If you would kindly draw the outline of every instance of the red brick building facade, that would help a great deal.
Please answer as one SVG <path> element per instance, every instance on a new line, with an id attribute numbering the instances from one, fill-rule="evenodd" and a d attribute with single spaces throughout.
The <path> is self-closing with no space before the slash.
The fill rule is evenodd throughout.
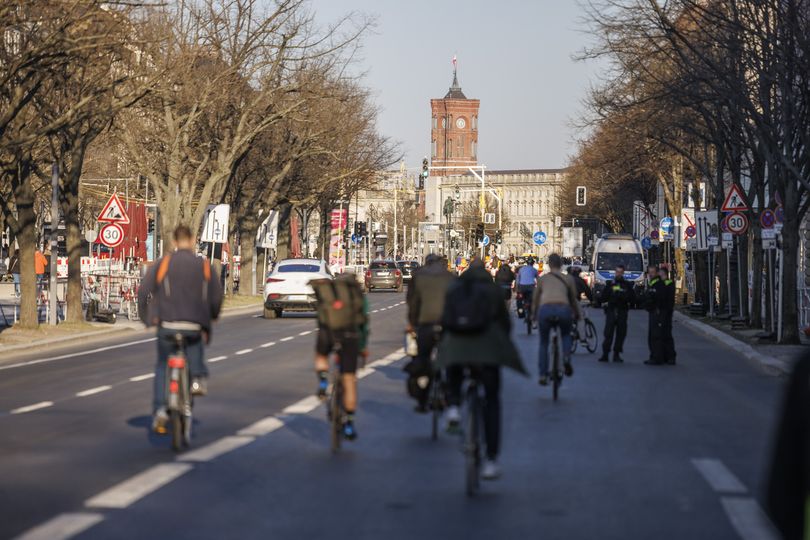
<path id="1" fill-rule="evenodd" d="M 458 82 L 456 70 L 454 69 L 452 85 L 444 98 L 431 100 L 431 166 L 454 166 L 465 167 L 477 164 L 478 146 L 478 116 L 480 100 L 476 99 L 469 99 L 464 95 Z M 442 175 L 446 172 L 452 173 L 461 173 L 466 171 L 445 171 L 439 170 L 431 174 Z"/>

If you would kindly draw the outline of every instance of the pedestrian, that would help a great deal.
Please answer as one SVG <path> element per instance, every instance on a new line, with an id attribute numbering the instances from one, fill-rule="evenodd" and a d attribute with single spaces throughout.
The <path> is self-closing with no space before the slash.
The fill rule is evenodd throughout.
<path id="1" fill-rule="evenodd" d="M 511 323 L 503 298 L 503 292 L 495 285 L 480 259 L 472 262 L 467 271 L 451 283 L 447 292 L 442 320 L 443 334 L 438 347 L 436 369 L 447 368 L 447 401 L 449 406 L 458 409 L 461 403 L 461 389 L 466 369 L 469 375 L 479 381 L 483 387 L 485 396 L 482 413 L 483 417 L 486 452 L 481 474 L 484 479 L 495 479 L 501 474 L 497 462 L 500 446 L 501 401 L 500 395 L 501 367 L 509 367 L 525 375 L 526 371 L 519 354 L 509 336 Z"/>
<path id="2" fill-rule="evenodd" d="M 38 295 L 43 285 L 45 271 L 48 264 L 48 261 L 44 254 L 38 249 L 34 253 L 35 270 L 37 281 L 37 293 Z"/>
<path id="3" fill-rule="evenodd" d="M 659 277 L 663 285 L 662 314 L 662 328 L 663 356 L 662 360 L 669 365 L 676 365 L 676 354 L 672 332 L 675 300 L 676 292 L 674 283 L 669 274 L 669 269 L 663 265 L 659 270 Z"/>
<path id="4" fill-rule="evenodd" d="M 409 395 L 417 400 L 416 411 L 420 413 L 428 413 L 428 400 L 432 378 L 432 366 L 431 362 L 432 352 L 438 343 L 441 333 L 441 320 L 444 308 L 445 294 L 454 276 L 447 270 L 447 262 L 445 258 L 436 254 L 429 254 L 425 260 L 425 265 L 414 272 L 406 294 L 408 324 L 406 331 L 416 333 L 417 355 L 402 369 L 408 374 L 407 387 Z"/>
<path id="5" fill-rule="evenodd" d="M 618 265 L 615 270 L 614 279 L 607 282 L 600 297 L 600 302 L 604 304 L 604 309 L 606 317 L 602 355 L 599 359 L 600 362 L 609 362 L 608 356 L 612 346 L 613 350 L 613 361 L 619 363 L 623 362 L 621 355 L 623 351 L 623 345 L 627 332 L 628 311 L 634 300 L 633 285 L 624 278 L 624 265 Z"/>
<path id="6" fill-rule="evenodd" d="M 15 249 L 15 250 L 9 264 L 9 272 L 12 276 L 14 285 L 14 293 L 16 297 L 20 297 L 20 258 L 19 249 Z"/>
<path id="7" fill-rule="evenodd" d="M 662 365 L 664 361 L 663 318 L 665 309 L 664 300 L 664 285 L 659 275 L 659 270 L 657 265 L 652 264 L 648 266 L 647 285 L 645 289 L 644 306 L 648 313 L 648 346 L 650 353 L 649 357 L 644 363 L 648 365 Z"/>
<path id="8" fill-rule="evenodd" d="M 495 283 L 501 287 L 504 292 L 504 295 L 507 302 L 511 299 L 511 294 L 513 283 L 515 279 L 515 275 L 510 266 L 510 265 L 504 262 L 500 266 L 495 275 Z"/>

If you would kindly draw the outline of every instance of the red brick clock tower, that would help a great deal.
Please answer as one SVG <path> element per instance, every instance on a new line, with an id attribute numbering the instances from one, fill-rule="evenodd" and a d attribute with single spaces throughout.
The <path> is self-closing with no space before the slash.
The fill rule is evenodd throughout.
<path id="1" fill-rule="evenodd" d="M 458 166 L 463 168 L 459 171 L 445 170 L 439 170 L 432 174 L 440 175 L 466 172 L 466 167 L 477 165 L 478 147 L 478 114 L 480 101 L 476 99 L 468 99 L 462 91 L 457 78 L 456 61 L 454 57 L 453 64 L 453 82 L 444 98 L 431 100 L 431 166 Z"/>

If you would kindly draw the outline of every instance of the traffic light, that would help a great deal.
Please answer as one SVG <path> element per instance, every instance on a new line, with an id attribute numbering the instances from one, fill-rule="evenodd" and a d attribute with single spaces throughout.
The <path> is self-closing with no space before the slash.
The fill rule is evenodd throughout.
<path id="1" fill-rule="evenodd" d="M 420 190 L 424 189 L 425 182 L 429 175 L 429 162 L 426 156 L 422 161 L 422 171 L 419 178 L 419 182 L 418 189 Z"/>
<path id="2" fill-rule="evenodd" d="M 498 244 L 502 244 L 502 231 L 500 230 L 496 230 L 495 235 L 495 243 Z"/>
<path id="3" fill-rule="evenodd" d="M 353 235 L 355 236 L 359 236 L 360 226 L 360 222 L 356 221 L 353 224 Z"/>
<path id="4" fill-rule="evenodd" d="M 360 221 L 362 222 L 358 222 L 358 235 L 361 237 L 365 237 L 367 234 L 367 226 L 365 221 Z"/>
<path id="5" fill-rule="evenodd" d="M 152 234 L 154 233 L 155 225 L 155 220 L 151 219 L 147 219 L 147 230 L 148 234 Z"/>
<path id="6" fill-rule="evenodd" d="M 577 186 L 576 191 L 576 206 L 586 206 L 586 186 Z"/>
<path id="7" fill-rule="evenodd" d="M 482 223 L 478 223 L 476 227 L 475 233 L 475 237 L 476 241 L 482 241 L 484 237 L 484 224 Z"/>

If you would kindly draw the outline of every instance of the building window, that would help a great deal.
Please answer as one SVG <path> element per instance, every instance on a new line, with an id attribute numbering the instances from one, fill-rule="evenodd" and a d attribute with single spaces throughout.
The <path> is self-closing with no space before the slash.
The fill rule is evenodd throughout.
<path id="1" fill-rule="evenodd" d="M 435 158 L 436 158 L 437 154 L 437 144 L 435 140 L 433 140 L 431 144 L 432 157 Z"/>
<path id="2" fill-rule="evenodd" d="M 449 139 L 448 142 L 448 149 L 447 147 L 448 158 L 452 158 L 453 156 L 452 152 L 453 148 L 453 143 L 452 139 Z"/>
<path id="3" fill-rule="evenodd" d="M 457 153 L 458 157 L 464 157 L 465 138 L 462 134 L 459 139 L 458 144 L 458 151 Z"/>
<path id="4" fill-rule="evenodd" d="M 432 127 L 433 129 L 437 129 L 437 117 L 434 115 L 432 118 Z"/>

